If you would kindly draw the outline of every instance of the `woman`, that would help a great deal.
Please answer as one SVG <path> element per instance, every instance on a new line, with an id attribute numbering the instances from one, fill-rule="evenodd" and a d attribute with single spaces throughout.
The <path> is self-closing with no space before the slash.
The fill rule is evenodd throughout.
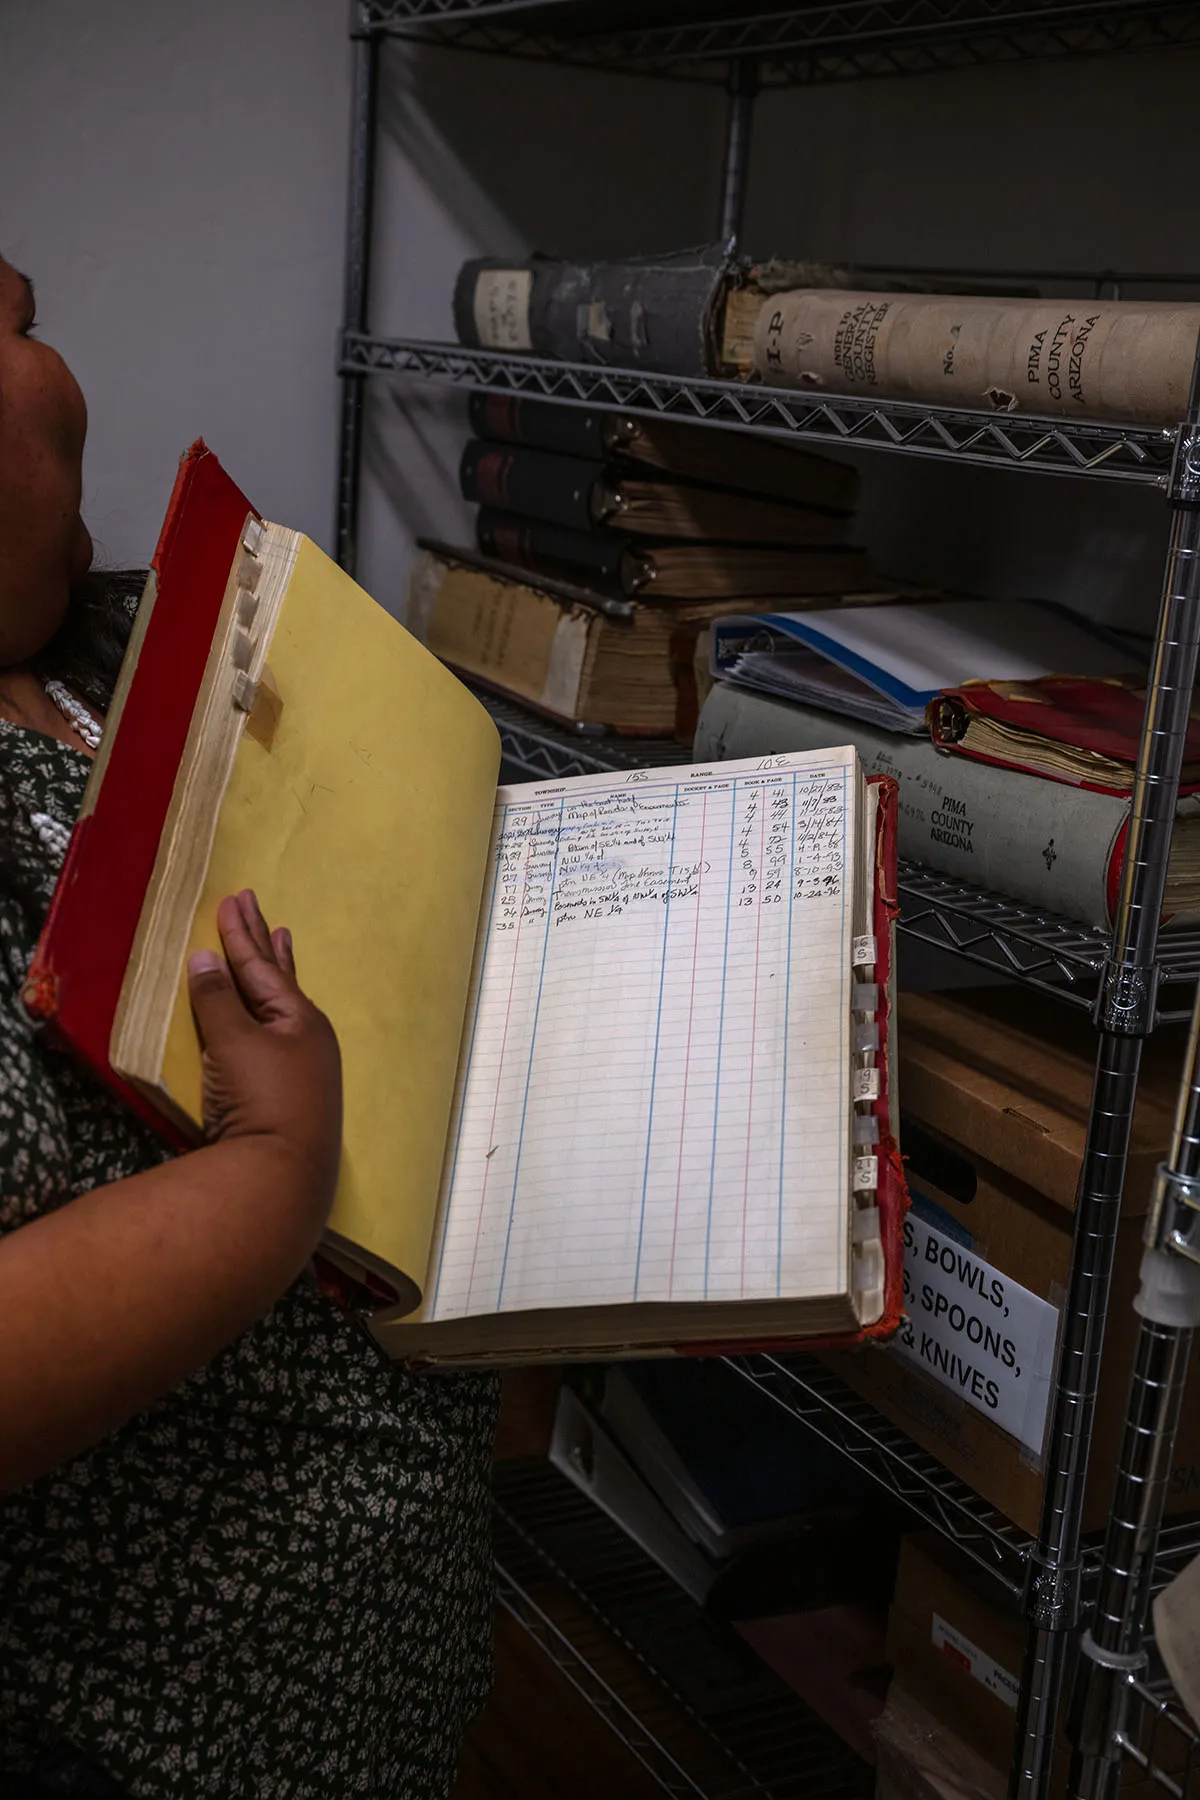
<path id="1" fill-rule="evenodd" d="M 29 1026 L 18 997 L 99 737 L 107 616 L 79 594 L 92 550 L 79 510 L 86 407 L 64 362 L 34 336 L 32 289 L 0 261 L 0 1800 L 40 1794 L 421 1800 L 447 1793 L 459 1736 L 486 1688 L 490 1615 L 487 1468 L 495 1402 L 488 1379 L 417 1380 L 388 1365 L 304 1276 L 333 1196 L 340 1141 L 340 1076 L 333 1032 L 298 987 L 287 931 L 269 932 L 250 894 L 224 903 L 219 919 L 227 958 L 194 958 L 190 991 L 205 1053 L 207 1146 L 178 1161 Z"/>

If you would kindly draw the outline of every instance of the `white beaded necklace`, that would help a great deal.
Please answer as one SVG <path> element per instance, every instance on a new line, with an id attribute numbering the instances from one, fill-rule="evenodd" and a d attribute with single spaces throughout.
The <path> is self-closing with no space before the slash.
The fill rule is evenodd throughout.
<path id="1" fill-rule="evenodd" d="M 46 694 L 64 718 L 88 747 L 94 751 L 99 747 L 103 728 L 83 703 L 78 700 L 59 680 L 47 679 L 43 684 Z"/>

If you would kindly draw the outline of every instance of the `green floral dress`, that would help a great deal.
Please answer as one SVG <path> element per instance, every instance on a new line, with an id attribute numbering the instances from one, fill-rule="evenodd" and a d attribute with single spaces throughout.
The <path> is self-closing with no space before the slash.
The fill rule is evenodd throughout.
<path id="1" fill-rule="evenodd" d="M 414 1378 L 386 1364 L 328 1300 L 303 1281 L 208 1368 L 80 1458 L 0 1501 L 0 1769 L 29 1769 L 44 1745 L 68 1742 L 133 1795 L 175 1800 L 430 1800 L 448 1793 L 459 1737 L 487 1690 L 491 1615 L 488 1470 L 496 1391 L 490 1378 Z M 149 1167 L 164 1156 L 151 1136 L 29 1026 L 17 998 L 87 778 L 87 759 L 58 742 L 0 721 L 0 1232 L 6 1232 L 92 1188 Z"/>

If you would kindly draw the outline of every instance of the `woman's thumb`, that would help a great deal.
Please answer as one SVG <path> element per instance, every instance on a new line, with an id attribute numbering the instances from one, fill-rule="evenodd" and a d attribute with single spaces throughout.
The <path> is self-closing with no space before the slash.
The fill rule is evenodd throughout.
<path id="1" fill-rule="evenodd" d="M 188 979 L 190 1000 L 203 1048 L 211 1049 L 224 1037 L 244 1027 L 248 1022 L 248 1016 L 224 958 L 212 951 L 197 951 L 188 960 Z"/>

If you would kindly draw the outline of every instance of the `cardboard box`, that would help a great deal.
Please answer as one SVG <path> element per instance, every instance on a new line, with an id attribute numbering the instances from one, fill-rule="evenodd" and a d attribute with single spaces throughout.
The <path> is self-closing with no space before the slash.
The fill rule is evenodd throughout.
<path id="1" fill-rule="evenodd" d="M 973 1580 L 969 1565 L 936 1533 L 922 1532 L 904 1538 L 894 1598 L 888 1621 L 887 1652 L 897 1682 L 943 1724 L 951 1724 L 970 1748 L 999 1770 L 1008 1771 L 1012 1758 L 1024 1639 L 1023 1623 L 1014 1605 L 999 1588 L 987 1595 L 984 1576 Z"/>
<path id="2" fill-rule="evenodd" d="M 936 1750 L 939 1759 L 973 1776 L 970 1794 L 989 1791 L 983 1770 L 994 1771 L 1003 1794 L 1015 1751 L 1018 1687 L 1025 1643 L 1025 1626 L 1011 1597 L 935 1532 L 913 1534 L 904 1540 L 886 1644 L 894 1672 L 885 1719 L 915 1702 L 927 1730 L 914 1736 L 927 1758 Z M 1140 1800 L 1154 1789 L 1152 1781 L 1134 1763 L 1124 1763 L 1120 1780 L 1121 1800 Z M 1056 1754 L 1051 1782 L 1052 1800 L 1065 1794 L 1070 1754 L 1064 1738 Z M 882 1766 L 881 1719 L 876 1725 L 878 1752 Z"/>
<path id="3" fill-rule="evenodd" d="M 889 1681 L 886 1647 L 887 1614 L 880 1608 L 855 1603 L 735 1622 L 735 1629 L 761 1659 L 866 1762 L 875 1762 L 873 1727 L 884 1707 Z"/>
<path id="4" fill-rule="evenodd" d="M 895 1681 L 886 1708 L 874 1726 L 877 1774 L 875 1800 L 1004 1800 L 1007 1785 L 1004 1775 L 970 1750 L 956 1734 L 931 1715 Z"/>
<path id="5" fill-rule="evenodd" d="M 901 1341 L 823 1358 L 851 1386 L 1017 1525 L 1036 1531 L 1042 1490 L 1041 1460 L 1058 1317 L 1069 1277 L 1075 1196 L 1090 1106 L 1094 1041 L 1086 1016 L 1062 1005 L 1002 988 L 948 996 L 900 996 L 898 1066 L 901 1132 L 915 1208 L 907 1229 L 908 1322 Z M 1141 1238 L 1154 1172 L 1167 1147 L 1184 1050 L 1182 1031 L 1158 1032 L 1147 1046 L 1127 1169 L 1084 1512 L 1085 1531 L 1104 1526 L 1119 1447 L 1137 1320 L 1132 1308 L 1142 1250 Z M 1187 1389 L 1166 1507 L 1173 1513 L 1200 1509 L 1200 1380 Z"/>

